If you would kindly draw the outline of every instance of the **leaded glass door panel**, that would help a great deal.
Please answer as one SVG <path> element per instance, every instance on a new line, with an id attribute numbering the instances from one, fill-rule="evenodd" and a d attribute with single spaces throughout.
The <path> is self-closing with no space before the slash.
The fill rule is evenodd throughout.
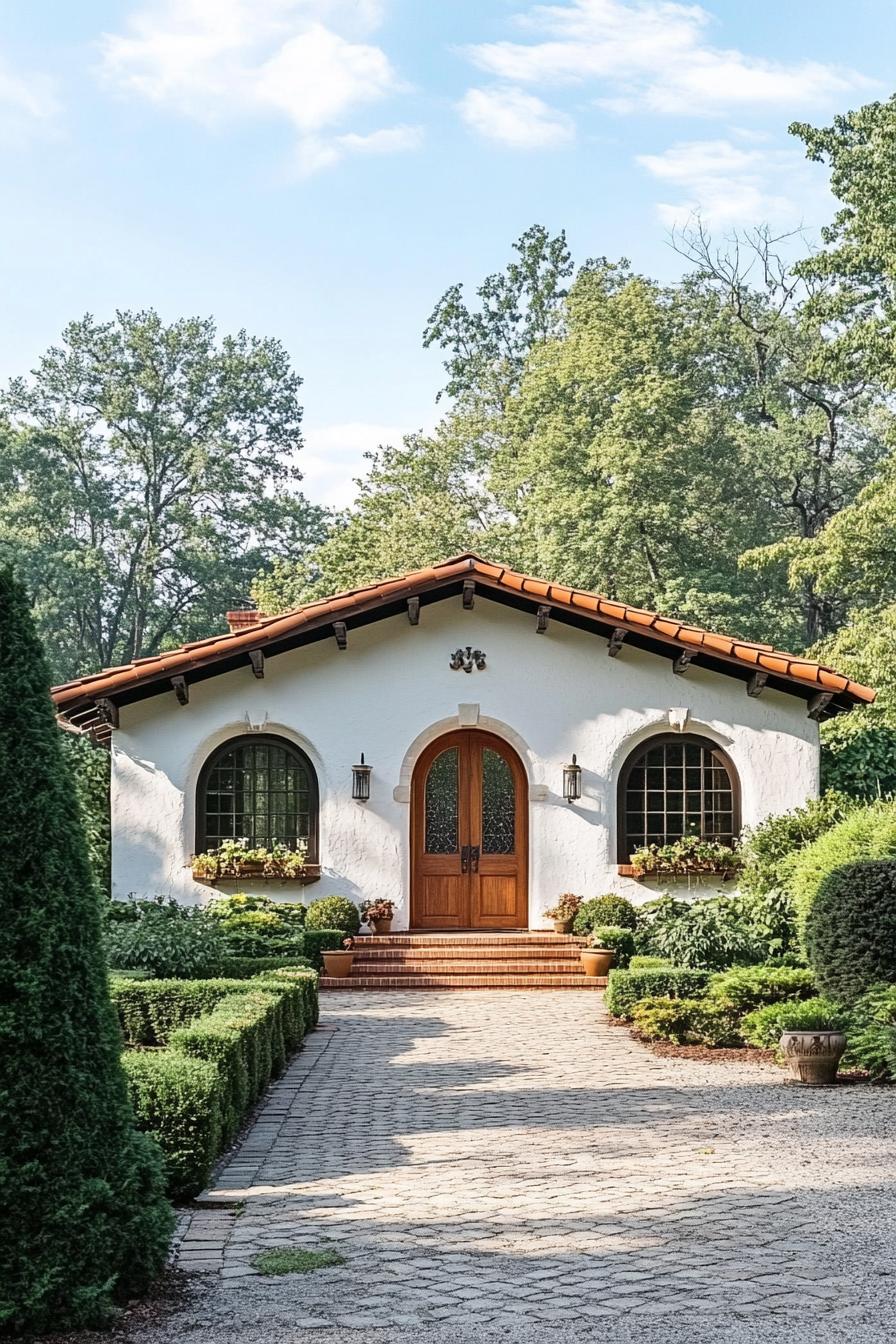
<path id="1" fill-rule="evenodd" d="M 518 757 L 506 743 L 494 736 L 477 730 L 461 730 L 442 737 L 423 753 L 415 771 L 412 806 L 412 927 L 427 929 L 480 928 L 484 929 L 527 928 L 526 852 L 527 848 L 527 791 L 524 771 Z"/>

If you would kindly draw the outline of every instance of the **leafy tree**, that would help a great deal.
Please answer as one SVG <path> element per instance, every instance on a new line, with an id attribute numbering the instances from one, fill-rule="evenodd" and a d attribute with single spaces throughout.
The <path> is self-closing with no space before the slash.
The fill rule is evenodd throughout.
<path id="1" fill-rule="evenodd" d="M 449 352 L 444 366 L 450 378 L 444 390 L 452 397 L 482 396 L 500 406 L 518 383 L 530 350 L 555 337 L 562 328 L 564 315 L 565 283 L 573 273 L 573 263 L 563 230 L 555 238 L 541 225 L 530 226 L 513 246 L 518 258 L 511 261 L 504 271 L 487 276 L 477 290 L 480 309 L 470 309 L 464 300 L 462 284 L 451 285 L 438 301 L 424 329 L 423 346 L 437 345 Z"/>
<path id="2" fill-rule="evenodd" d="M 62 345 L 46 352 L 31 377 L 13 380 L 2 402 L 13 428 L 6 432 L 0 478 L 0 553 L 15 564 L 31 590 L 57 678 L 129 660 L 221 629 L 224 609 L 248 591 L 252 577 L 277 557 L 301 558 L 322 537 L 322 514 L 299 494 L 295 453 L 301 447 L 299 381 L 278 341 L 249 338 L 245 332 L 219 340 L 211 320 L 186 319 L 167 326 L 151 311 L 118 313 L 112 322 L 98 323 L 89 315 L 65 328 Z"/>
<path id="3" fill-rule="evenodd" d="M 135 1130 L 121 1067 L 118 1023 L 109 1000 L 100 941 L 100 911 L 71 778 L 65 764 L 48 691 L 48 671 L 23 590 L 7 572 L 0 572 L 0 777 L 4 786 L 0 827 L 0 1329 L 13 1332 L 68 1328 L 99 1323 L 108 1316 L 114 1299 L 142 1290 L 163 1264 L 174 1220 L 164 1199 L 160 1157 L 149 1139 Z"/>

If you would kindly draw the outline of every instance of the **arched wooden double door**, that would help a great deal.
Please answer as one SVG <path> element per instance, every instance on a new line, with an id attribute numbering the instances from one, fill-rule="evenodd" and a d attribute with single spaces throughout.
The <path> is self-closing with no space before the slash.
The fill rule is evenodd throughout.
<path id="1" fill-rule="evenodd" d="M 528 845 L 528 803 L 525 771 L 516 753 L 501 738 L 477 729 L 457 730 L 438 739 L 423 752 L 414 771 L 412 797 L 411 926 L 418 929 L 519 929 L 528 927 L 527 861 Z"/>

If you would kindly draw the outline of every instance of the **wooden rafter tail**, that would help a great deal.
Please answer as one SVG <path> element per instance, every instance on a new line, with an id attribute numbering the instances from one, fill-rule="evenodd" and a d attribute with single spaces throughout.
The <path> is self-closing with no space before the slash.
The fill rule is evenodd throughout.
<path id="1" fill-rule="evenodd" d="M 536 633 L 543 634 L 547 632 L 549 619 L 550 619 L 552 609 L 549 605 L 543 604 L 538 606 L 536 620 Z"/>
<path id="2" fill-rule="evenodd" d="M 189 688 L 184 676 L 179 675 L 171 677 L 171 684 L 176 696 L 178 703 L 183 706 L 189 704 Z"/>
<path id="3" fill-rule="evenodd" d="M 684 675 L 687 671 L 696 656 L 694 652 L 688 651 L 684 651 L 675 658 L 673 665 L 673 672 L 677 675 Z"/>
<path id="4" fill-rule="evenodd" d="M 105 697 L 101 697 L 96 700 L 96 708 L 101 722 L 107 724 L 110 728 L 117 729 L 119 726 L 119 711 L 118 706 L 112 699 Z"/>
<path id="5" fill-rule="evenodd" d="M 767 684 L 770 676 L 767 672 L 759 671 L 752 676 L 747 684 L 747 694 L 751 697 L 755 698 L 761 695 Z"/>
<path id="6" fill-rule="evenodd" d="M 333 623 L 332 629 L 339 650 L 344 652 L 347 648 L 347 627 L 345 622 L 338 621 Z"/>
<path id="7" fill-rule="evenodd" d="M 833 700 L 834 696 L 832 692 L 820 692 L 813 697 L 809 702 L 808 713 L 809 718 L 818 721 L 823 717 L 825 711 Z"/>
<path id="8" fill-rule="evenodd" d="M 407 599 L 407 613 L 409 624 L 416 627 L 419 624 L 420 612 L 420 599 L 418 595 Z"/>
<path id="9" fill-rule="evenodd" d="M 612 658 L 617 657 L 627 636 L 628 631 L 617 626 L 612 632 L 608 640 L 608 655 Z"/>
<path id="10" fill-rule="evenodd" d="M 249 658 L 254 676 L 258 679 L 264 678 L 265 672 L 264 664 L 265 660 L 263 651 L 259 649 L 249 650 Z"/>
<path id="11" fill-rule="evenodd" d="M 475 585 L 475 581 L 471 579 L 467 579 L 463 581 L 463 591 L 462 604 L 465 609 L 472 609 L 474 605 Z"/>

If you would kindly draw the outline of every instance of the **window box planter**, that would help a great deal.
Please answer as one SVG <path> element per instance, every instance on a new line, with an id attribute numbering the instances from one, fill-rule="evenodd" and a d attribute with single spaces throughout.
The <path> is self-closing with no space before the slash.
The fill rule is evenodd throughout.
<path id="1" fill-rule="evenodd" d="M 220 866 L 216 872 L 208 872 L 205 864 L 192 864 L 192 871 L 194 880 L 213 886 L 223 882 L 262 881 L 294 882 L 304 886 L 320 880 L 321 868 L 319 864 L 308 863 L 298 872 L 290 872 L 283 863 L 274 860 L 267 863 L 242 861 L 233 862 Z"/>
<path id="2" fill-rule="evenodd" d="M 632 864 L 618 864 L 617 868 L 618 874 L 638 881 L 659 880 L 665 881 L 676 880 L 688 880 L 701 877 L 715 877 L 723 881 L 728 881 L 738 876 L 740 871 L 739 866 L 725 866 L 690 864 L 686 865 L 662 866 L 648 870 Z"/>

